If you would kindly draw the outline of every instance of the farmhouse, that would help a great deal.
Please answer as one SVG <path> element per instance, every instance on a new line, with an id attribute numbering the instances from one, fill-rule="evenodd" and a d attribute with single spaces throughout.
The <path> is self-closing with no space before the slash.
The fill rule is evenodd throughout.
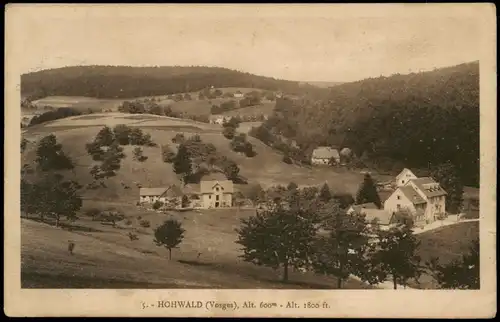
<path id="1" fill-rule="evenodd" d="M 231 116 L 217 115 L 210 115 L 209 119 L 209 123 L 212 124 L 217 124 L 221 125 L 225 122 L 229 121 L 231 118 Z"/>
<path id="2" fill-rule="evenodd" d="M 234 94 L 234 98 L 243 98 L 244 96 L 244 94 L 240 91 L 236 91 Z"/>
<path id="3" fill-rule="evenodd" d="M 373 203 L 365 203 L 363 204 L 353 205 L 350 207 L 348 209 L 346 213 L 349 214 L 355 213 L 360 213 L 362 210 L 367 209 L 378 209 L 378 207 Z"/>
<path id="4" fill-rule="evenodd" d="M 180 202 L 183 195 L 183 193 L 181 189 L 175 185 L 172 185 L 168 187 L 154 188 L 140 188 L 139 192 L 140 198 L 140 203 L 153 203 L 157 201 L 160 201 L 166 204 L 171 203 L 176 204 Z"/>
<path id="5" fill-rule="evenodd" d="M 407 211 L 414 216 L 415 222 L 424 222 L 429 223 L 435 221 L 440 216 L 445 213 L 445 199 L 447 194 L 441 186 L 430 177 L 424 177 L 420 178 L 416 178 L 406 181 L 405 185 L 398 187 L 384 203 L 384 210 L 394 213 L 401 211 Z M 404 179 L 400 179 L 402 183 Z"/>
<path id="6" fill-rule="evenodd" d="M 232 206 L 232 201 L 234 190 L 233 182 L 225 178 L 219 177 L 214 177 L 214 175 L 210 175 L 203 178 L 200 182 L 200 191 L 201 207 L 207 209 L 211 208 L 230 207 Z"/>
<path id="7" fill-rule="evenodd" d="M 381 209 L 371 209 L 365 208 L 360 211 L 360 213 L 365 215 L 365 220 L 368 225 L 372 225 L 376 224 L 382 230 L 388 230 L 393 226 L 397 224 L 396 218 L 395 214 L 389 212 Z"/>
<path id="8" fill-rule="evenodd" d="M 314 165 L 322 165 L 329 164 L 333 161 L 335 163 L 340 163 L 340 155 L 337 149 L 334 149 L 330 147 L 318 147 L 313 151 L 311 159 L 311 163 Z"/>

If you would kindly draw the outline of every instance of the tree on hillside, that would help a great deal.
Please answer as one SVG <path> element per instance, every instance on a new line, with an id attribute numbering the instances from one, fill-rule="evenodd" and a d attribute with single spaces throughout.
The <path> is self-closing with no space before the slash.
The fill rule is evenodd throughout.
<path id="1" fill-rule="evenodd" d="M 97 134 L 94 141 L 99 147 L 107 146 L 111 146 L 115 140 L 115 136 L 113 131 L 108 126 L 104 126 Z"/>
<path id="2" fill-rule="evenodd" d="M 277 269 L 281 267 L 283 270 L 283 280 L 287 282 L 289 274 L 289 267 L 300 268 L 309 265 L 309 258 L 312 254 L 312 244 L 316 231 L 313 223 L 303 211 L 299 209 L 295 212 L 288 212 L 282 206 L 278 205 L 272 209 L 260 212 L 255 215 L 241 221 L 241 227 L 236 230 L 238 234 L 238 240 L 235 242 L 243 247 L 243 253 L 241 256 L 244 261 L 250 262 L 256 265 L 261 265 Z"/>
<path id="3" fill-rule="evenodd" d="M 382 205 L 375 183 L 372 178 L 370 174 L 366 173 L 363 182 L 360 186 L 358 191 L 356 195 L 356 204 L 373 203 L 380 209 Z"/>
<path id="4" fill-rule="evenodd" d="M 298 189 L 298 185 L 294 182 L 290 182 L 287 186 L 287 190 L 289 191 L 296 190 Z"/>
<path id="5" fill-rule="evenodd" d="M 322 202 L 326 202 L 325 203 L 330 201 L 332 197 L 330 190 L 330 189 L 327 183 L 325 183 L 322 187 L 320 191 L 319 197 Z"/>
<path id="6" fill-rule="evenodd" d="M 28 142 L 29 141 L 25 138 L 22 138 L 20 148 L 21 148 L 21 152 L 22 154 L 25 150 L 27 146 Z"/>
<path id="7" fill-rule="evenodd" d="M 471 243 L 468 254 L 464 254 L 461 259 L 452 261 L 452 262 L 446 265 L 442 265 L 438 264 L 439 258 L 433 258 L 427 263 L 427 267 L 430 269 L 431 273 L 441 287 L 445 289 L 480 289 L 480 247 L 478 238 Z"/>
<path id="8" fill-rule="evenodd" d="M 37 157 L 36 162 L 42 171 L 59 170 L 70 170 L 74 168 L 72 160 L 66 155 L 62 149 L 62 145 L 57 143 L 56 136 L 52 134 L 41 139 L 38 145 L 36 152 Z"/>
<path id="9" fill-rule="evenodd" d="M 364 262 L 367 253 L 369 249 L 368 244 L 368 234 L 369 230 L 365 221 L 365 216 L 358 214 L 349 215 L 338 206 L 337 202 L 330 202 L 325 206 L 324 221 L 321 227 L 328 232 L 328 236 L 318 236 L 315 245 L 315 254 L 313 261 L 313 267 L 316 272 L 335 276 L 337 279 L 337 289 L 342 288 L 343 283 L 348 279 L 351 274 L 359 276 L 364 274 L 365 269 Z"/>
<path id="10" fill-rule="evenodd" d="M 162 145 L 161 149 L 162 153 L 162 158 L 163 162 L 168 163 L 172 163 L 175 158 L 176 154 L 175 153 L 170 146 L 166 145 Z"/>
<path id="11" fill-rule="evenodd" d="M 240 170 L 237 164 L 233 161 L 228 159 L 224 161 L 222 165 L 222 169 L 224 173 L 229 180 L 236 181 L 238 178 Z"/>
<path id="12" fill-rule="evenodd" d="M 76 182 L 72 180 L 64 181 L 63 176 L 56 174 L 45 175 L 39 180 L 32 184 L 24 183 L 22 187 L 21 208 L 28 213 L 39 215 L 42 221 L 48 217 L 54 218 L 56 226 L 59 226 L 61 216 L 64 216 L 70 220 L 76 219 L 76 214 L 80 209 L 82 205 L 82 200 L 79 194 L 80 185 Z"/>
<path id="13" fill-rule="evenodd" d="M 192 173 L 192 166 L 191 162 L 190 155 L 185 145 L 186 144 L 180 144 L 176 157 L 174 158 L 173 165 L 174 172 L 182 176 L 184 183 L 187 183 L 187 179 L 188 180 Z"/>
<path id="14" fill-rule="evenodd" d="M 366 275 L 372 278 L 370 282 L 380 283 L 386 281 L 389 277 L 392 281 L 395 290 L 398 284 L 406 286 L 409 279 L 413 279 L 418 280 L 422 272 L 420 264 L 421 259 L 417 252 L 420 243 L 413 234 L 413 231 L 407 226 L 402 225 L 392 228 L 388 231 L 377 231 L 379 242 L 375 244 L 370 252 L 369 260 L 364 263 L 368 271 Z"/>
<path id="15" fill-rule="evenodd" d="M 135 147 L 133 151 L 134 159 L 140 162 L 144 162 L 148 157 L 143 155 L 143 150 L 139 147 Z"/>
<path id="16" fill-rule="evenodd" d="M 103 160 L 101 166 L 100 164 L 100 169 L 103 177 L 111 177 L 116 175 L 116 171 L 120 169 L 122 159 L 125 158 L 125 154 L 123 152 L 123 148 L 119 146 L 118 142 L 114 142 L 106 151 L 103 155 Z"/>
<path id="17" fill-rule="evenodd" d="M 255 204 L 262 202 L 265 200 L 265 192 L 260 184 L 254 184 L 256 185 L 252 185 L 248 190 L 246 196 L 247 194 L 248 199 L 249 199 Z"/>
<path id="18" fill-rule="evenodd" d="M 449 161 L 432 168 L 431 177 L 439 183 L 443 189 L 447 192 L 446 201 L 446 208 L 449 212 L 453 213 L 457 213 L 461 211 L 462 206 L 463 202 L 463 189 L 464 187 L 460 177 L 457 172 L 456 167 Z"/>
<path id="19" fill-rule="evenodd" d="M 128 145 L 130 142 L 130 138 L 129 138 L 131 130 L 131 128 L 126 125 L 122 124 L 119 124 L 114 127 L 113 132 L 116 139 L 120 145 Z"/>
<path id="20" fill-rule="evenodd" d="M 183 133 L 176 133 L 176 135 L 172 139 L 172 143 L 181 144 L 185 142 L 185 137 Z"/>
<path id="21" fill-rule="evenodd" d="M 229 127 L 236 128 L 234 129 L 238 128 L 239 124 L 241 123 L 241 119 L 238 117 L 232 117 L 228 120 L 230 121 L 224 121 L 222 125 L 224 128 Z"/>
<path id="22" fill-rule="evenodd" d="M 234 138 L 236 131 L 237 130 L 233 127 L 224 127 L 222 132 L 225 138 L 230 139 L 230 140 Z"/>
<path id="23" fill-rule="evenodd" d="M 355 199 L 353 197 L 350 193 L 335 193 L 332 197 L 340 206 L 342 209 L 346 209 L 350 206 L 355 203 Z"/>
<path id="24" fill-rule="evenodd" d="M 182 241 L 184 237 L 184 233 L 185 231 L 179 221 L 172 219 L 170 219 L 165 221 L 162 225 L 156 228 L 154 232 L 155 239 L 154 240 L 157 246 L 162 246 L 168 249 L 169 253 L 169 260 L 171 260 L 171 254 L 173 248 L 177 248 Z"/>
<path id="25" fill-rule="evenodd" d="M 164 115 L 164 110 L 161 106 L 156 103 L 153 103 L 148 106 L 148 111 L 150 114 L 159 115 Z"/>

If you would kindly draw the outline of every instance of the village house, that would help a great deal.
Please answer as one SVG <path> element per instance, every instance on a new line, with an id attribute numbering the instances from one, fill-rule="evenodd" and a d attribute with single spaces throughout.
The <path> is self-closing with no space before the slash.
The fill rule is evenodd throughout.
<path id="1" fill-rule="evenodd" d="M 209 119 L 209 123 L 212 124 L 217 124 L 221 125 L 225 122 L 228 122 L 231 118 L 231 116 L 217 115 L 210 115 Z"/>
<path id="2" fill-rule="evenodd" d="M 348 208 L 346 212 L 349 215 L 356 212 L 356 213 L 360 213 L 363 209 L 378 209 L 378 207 L 373 203 L 365 203 L 363 204 L 353 205 Z"/>
<path id="3" fill-rule="evenodd" d="M 405 182 L 404 186 L 399 186 L 384 203 L 384 210 L 394 213 L 401 211 L 406 211 L 412 214 L 416 223 L 422 222 L 431 223 L 446 213 L 445 204 L 447 192 L 435 181 L 429 177 L 415 178 L 411 178 L 412 173 L 407 177 L 412 179 L 407 180 L 406 173 L 405 176 L 399 178 L 397 184 Z"/>
<path id="4" fill-rule="evenodd" d="M 154 203 L 157 201 L 163 202 L 164 204 L 168 204 L 175 205 L 180 204 L 183 193 L 179 187 L 175 185 L 172 185 L 168 187 L 152 188 L 140 188 L 139 192 L 140 198 L 140 203 Z"/>
<path id="5" fill-rule="evenodd" d="M 233 202 L 232 199 L 234 191 L 234 186 L 232 181 L 227 179 L 221 174 L 217 177 L 212 174 L 203 178 L 200 182 L 200 191 L 201 207 L 206 209 L 215 208 L 227 207 L 231 207 Z"/>
<path id="6" fill-rule="evenodd" d="M 360 213 L 365 215 L 365 220 L 369 228 L 374 225 L 377 225 L 380 230 L 385 231 L 398 224 L 395 216 L 396 215 L 388 211 L 382 209 L 378 209 L 362 208 Z"/>
<path id="7" fill-rule="evenodd" d="M 244 94 L 240 91 L 236 91 L 234 94 L 234 98 L 243 98 L 244 96 Z"/>
<path id="8" fill-rule="evenodd" d="M 318 147 L 313 151 L 311 159 L 311 164 L 316 165 L 327 165 L 332 163 L 332 162 L 337 164 L 340 163 L 340 155 L 337 149 L 334 149 L 330 147 Z"/>

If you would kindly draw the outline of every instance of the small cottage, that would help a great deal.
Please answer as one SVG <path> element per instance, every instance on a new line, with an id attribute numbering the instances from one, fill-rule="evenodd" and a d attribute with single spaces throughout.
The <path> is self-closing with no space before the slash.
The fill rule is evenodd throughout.
<path id="1" fill-rule="evenodd" d="M 139 192 L 140 198 L 140 203 L 153 203 L 157 201 L 161 201 L 165 204 L 170 204 L 168 203 L 176 204 L 180 202 L 183 195 L 182 191 L 177 185 L 172 185 L 168 187 L 154 188 L 140 188 Z"/>
<path id="2" fill-rule="evenodd" d="M 332 163 L 332 162 L 336 164 L 340 163 L 340 155 L 337 149 L 334 149 L 330 147 L 318 147 L 313 151 L 311 159 L 311 164 L 316 165 L 327 165 Z"/>
<path id="3" fill-rule="evenodd" d="M 210 115 L 209 119 L 209 123 L 212 124 L 217 124 L 221 125 L 225 122 L 228 122 L 231 118 L 231 116 L 217 115 Z"/>
<path id="4" fill-rule="evenodd" d="M 397 224 L 396 218 L 394 214 L 388 211 L 380 209 L 370 209 L 366 208 L 361 210 L 361 213 L 365 215 L 365 220 L 369 226 L 377 225 L 382 230 L 388 230 Z"/>

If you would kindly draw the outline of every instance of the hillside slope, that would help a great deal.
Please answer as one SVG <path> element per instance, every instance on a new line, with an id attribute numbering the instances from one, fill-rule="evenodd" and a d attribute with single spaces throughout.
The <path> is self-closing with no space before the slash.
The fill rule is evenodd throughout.
<path id="1" fill-rule="evenodd" d="M 65 151 L 76 164 L 74 171 L 68 171 L 67 176 L 73 176 L 81 185 L 90 184 L 93 180 L 89 174 L 90 169 L 94 162 L 85 150 L 85 144 L 91 142 L 100 129 L 105 125 L 112 127 L 118 124 L 125 124 L 140 128 L 151 136 L 153 141 L 160 146 L 164 144 L 172 145 L 171 139 L 178 133 L 183 133 L 187 137 L 199 133 L 203 142 L 213 144 L 219 153 L 236 162 L 240 168 L 240 174 L 251 183 L 258 183 L 265 187 L 278 184 L 287 185 L 291 180 L 300 185 L 320 185 L 327 182 L 333 191 L 355 193 L 363 178 L 363 174 L 329 168 L 311 168 L 282 163 L 282 155 L 251 136 L 247 139 L 254 145 L 256 156 L 249 158 L 230 149 L 230 142 L 222 134 L 222 127 L 215 125 L 186 120 L 150 115 L 133 115 L 117 113 L 106 113 L 72 117 L 27 128 L 22 136 L 30 141 L 22 157 L 22 164 L 26 163 L 33 164 L 36 154 L 36 144 L 42 137 L 53 133 Z M 143 162 L 133 161 L 132 154 L 133 146 L 124 146 L 124 152 L 127 156 L 121 163 L 121 167 L 116 176 L 106 180 L 106 187 L 86 191 L 85 197 L 93 199 L 118 200 L 134 203 L 138 200 L 138 183 L 144 187 L 157 187 L 175 183 L 180 184 L 179 179 L 172 170 L 172 165 L 162 161 L 160 147 L 143 147 L 144 155 L 149 158 Z M 244 190 L 249 185 L 238 185 L 238 190 Z M 387 177 L 379 177 L 383 182 Z"/>
<path id="2" fill-rule="evenodd" d="M 265 126 L 275 132 L 293 139 L 304 149 L 323 144 L 349 147 L 359 155 L 366 154 L 370 159 L 387 158 L 403 163 L 407 167 L 427 167 L 429 163 L 436 164 L 450 160 L 457 166 L 466 184 L 477 185 L 479 178 L 479 62 L 474 62 L 427 72 L 366 79 L 358 82 L 341 84 L 329 89 L 329 96 L 327 100 L 279 101 L 276 107 L 278 116 L 265 122 Z"/>
<path id="3" fill-rule="evenodd" d="M 178 66 L 164 67 L 95 66 L 75 66 L 45 70 L 21 75 L 21 95 L 33 99 L 49 96 L 84 96 L 100 98 L 128 98 L 159 95 L 195 91 L 212 86 L 217 87 L 237 87 L 260 88 L 268 90 L 279 90 L 294 93 L 320 89 L 310 85 L 303 85 L 298 82 L 274 79 L 269 77 L 259 76 L 228 69 L 215 67 L 182 67 Z"/>

